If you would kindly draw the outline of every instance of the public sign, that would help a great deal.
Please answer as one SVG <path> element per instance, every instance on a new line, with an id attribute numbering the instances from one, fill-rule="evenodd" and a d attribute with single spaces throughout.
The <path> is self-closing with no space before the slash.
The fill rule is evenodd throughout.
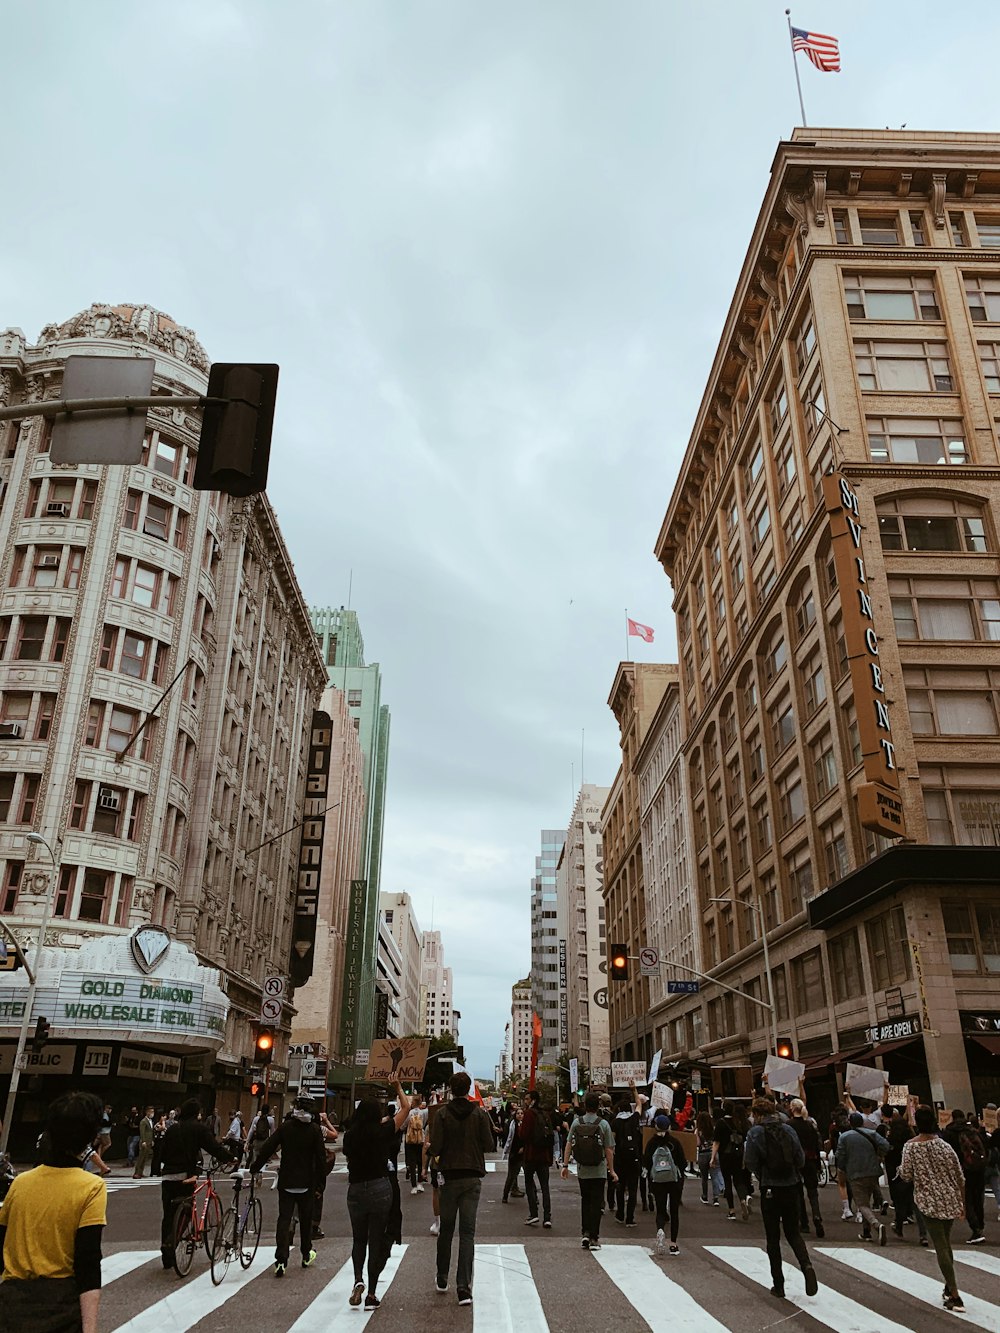
<path id="1" fill-rule="evenodd" d="M 372 1081 L 400 1082 L 420 1080 L 423 1076 L 430 1044 L 428 1039 L 407 1038 L 403 1039 L 380 1039 L 372 1042 L 367 1066 L 366 1078 Z"/>
<path id="2" fill-rule="evenodd" d="M 641 947 L 639 952 L 640 970 L 641 976 L 645 977 L 658 978 L 660 973 L 660 957 L 658 949 L 650 946 Z"/>
<path id="3" fill-rule="evenodd" d="M 630 1083 L 644 1084 L 647 1071 L 645 1061 L 626 1061 L 624 1062 L 612 1062 L 611 1068 L 612 1078 L 612 1086 L 617 1087 L 628 1087 Z"/>
<path id="4" fill-rule="evenodd" d="M 804 1075 L 804 1063 L 772 1054 L 768 1054 L 765 1061 L 764 1073 L 767 1077 L 769 1089 L 773 1092 L 794 1094 L 798 1092 L 799 1081 Z"/>
<path id="5" fill-rule="evenodd" d="M 906 1107 L 909 1099 L 909 1089 L 908 1085 L 896 1085 L 888 1084 L 886 1091 L 886 1103 L 892 1106 Z"/>
<path id="6" fill-rule="evenodd" d="M 670 1085 L 654 1082 L 651 1089 L 651 1103 L 655 1108 L 663 1110 L 668 1113 L 672 1112 L 673 1102 L 673 1090 Z"/>
<path id="7" fill-rule="evenodd" d="M 284 977 L 280 975 L 270 975 L 264 980 L 263 991 L 264 997 L 272 999 L 283 999 L 286 989 L 286 982 Z"/>
<path id="8" fill-rule="evenodd" d="M 571 1089 L 571 1095 L 577 1092 L 579 1088 L 579 1064 L 577 1058 L 573 1057 L 569 1059 L 569 1074 Z"/>
<path id="9" fill-rule="evenodd" d="M 849 1087 L 851 1096 L 883 1102 L 885 1088 L 888 1083 L 888 1074 L 875 1068 L 848 1063 L 846 1067 L 845 1080 L 845 1087 Z"/>
<path id="10" fill-rule="evenodd" d="M 668 980 L 667 987 L 668 994 L 695 994 L 699 992 L 700 984 L 698 980 Z"/>
<path id="11" fill-rule="evenodd" d="M 662 1054 L 662 1049 L 658 1049 L 653 1055 L 646 1080 L 647 1084 L 652 1084 L 656 1081 L 660 1065 Z"/>
<path id="12" fill-rule="evenodd" d="M 355 1066 L 367 1066 L 369 1061 L 369 1048 L 358 1048 L 355 1050 L 354 1061 Z"/>
<path id="13" fill-rule="evenodd" d="M 282 1001 L 278 999 L 266 998 L 262 1000 L 260 1013 L 262 1019 L 272 1022 L 280 1021 L 282 1010 Z"/>

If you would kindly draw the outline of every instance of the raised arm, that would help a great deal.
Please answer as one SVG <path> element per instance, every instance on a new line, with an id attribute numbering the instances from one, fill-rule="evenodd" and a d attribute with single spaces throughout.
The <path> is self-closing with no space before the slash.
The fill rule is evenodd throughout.
<path id="1" fill-rule="evenodd" d="M 405 1123 L 410 1110 L 410 1101 L 397 1079 L 394 1085 L 396 1090 L 397 1098 L 397 1110 L 393 1118 L 396 1130 L 399 1131 Z"/>

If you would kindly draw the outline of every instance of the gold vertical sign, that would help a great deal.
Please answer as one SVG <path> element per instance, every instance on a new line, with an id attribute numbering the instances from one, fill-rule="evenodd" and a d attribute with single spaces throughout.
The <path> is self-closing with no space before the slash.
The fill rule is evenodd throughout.
<path id="1" fill-rule="evenodd" d="M 824 506 L 830 522 L 833 553 L 841 603 L 844 634 L 851 674 L 866 783 L 856 791 L 861 825 L 890 837 L 906 836 L 888 702 L 879 651 L 879 641 L 865 564 L 858 497 L 841 474 L 833 473 L 823 479 Z"/>

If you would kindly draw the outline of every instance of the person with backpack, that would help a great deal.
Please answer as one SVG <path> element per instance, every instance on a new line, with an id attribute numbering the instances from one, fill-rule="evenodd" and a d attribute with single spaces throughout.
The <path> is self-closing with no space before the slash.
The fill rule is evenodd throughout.
<path id="1" fill-rule="evenodd" d="M 850 1128 L 839 1136 L 836 1151 L 837 1168 L 843 1172 L 853 1197 L 854 1203 L 863 1220 L 863 1229 L 858 1238 L 868 1241 L 873 1240 L 873 1227 L 876 1231 L 879 1245 L 884 1247 L 887 1242 L 886 1227 L 871 1206 L 882 1167 L 882 1160 L 889 1152 L 889 1143 L 884 1137 L 865 1127 L 861 1112 L 853 1111 L 849 1115 Z"/>
<path id="2" fill-rule="evenodd" d="M 964 1216 L 967 1183 L 956 1154 L 944 1135 L 938 1133 L 937 1114 L 931 1106 L 916 1106 L 913 1116 L 916 1136 L 904 1144 L 899 1171 L 901 1178 L 912 1183 L 915 1202 L 931 1239 L 945 1285 L 943 1295 L 945 1309 L 955 1313 L 965 1313 L 965 1307 L 957 1287 L 950 1233 L 953 1221 Z"/>
<path id="3" fill-rule="evenodd" d="M 562 1160 L 561 1179 L 568 1179 L 570 1157 L 575 1158 L 581 1199 L 582 1249 L 600 1250 L 600 1231 L 602 1208 L 607 1182 L 617 1180 L 614 1162 L 615 1139 L 609 1124 L 600 1114 L 601 1098 L 596 1091 L 588 1091 L 584 1098 L 584 1114 L 576 1119 L 571 1126 Z"/>
<path id="4" fill-rule="evenodd" d="M 420 1177 L 427 1116 L 418 1094 L 411 1099 L 411 1107 L 406 1123 L 404 1134 L 404 1151 L 405 1173 L 411 1187 L 411 1196 L 425 1192 Z"/>
<path id="5" fill-rule="evenodd" d="M 850 1113 L 844 1103 L 837 1103 L 832 1110 L 826 1147 L 833 1156 L 834 1164 L 836 1151 L 840 1135 L 850 1129 Z M 841 1221 L 851 1221 L 854 1217 L 853 1201 L 845 1174 L 841 1171 L 834 1171 L 842 1209 Z"/>
<path id="6" fill-rule="evenodd" d="M 269 1104 L 264 1103 L 251 1121 L 247 1133 L 246 1144 L 247 1162 L 251 1160 L 252 1155 L 259 1149 L 260 1145 L 267 1141 L 274 1132 L 276 1123 Z"/>
<path id="7" fill-rule="evenodd" d="M 780 1239 L 782 1230 L 798 1262 L 804 1277 L 806 1294 L 813 1297 L 818 1289 L 818 1281 L 799 1227 L 799 1196 L 804 1155 L 801 1143 L 793 1127 L 778 1116 L 774 1101 L 768 1098 L 757 1098 L 752 1105 L 754 1123 L 747 1134 L 744 1149 L 745 1167 L 759 1179 L 761 1190 L 760 1205 L 772 1278 L 771 1295 L 784 1299 L 785 1292 Z"/>
<path id="8" fill-rule="evenodd" d="M 826 1237 L 820 1210 L 818 1186 L 821 1144 L 818 1131 L 814 1122 L 809 1118 L 806 1105 L 801 1095 L 802 1084 L 800 1079 L 800 1096 L 791 1100 L 788 1105 L 791 1117 L 791 1126 L 799 1138 L 803 1151 L 802 1183 L 799 1194 L 800 1204 L 800 1230 L 805 1234 L 809 1233 L 808 1217 L 806 1210 L 806 1195 L 811 1207 L 814 1231 L 818 1240 Z"/>
<path id="9" fill-rule="evenodd" d="M 440 1189 L 440 1227 L 437 1238 L 436 1259 L 436 1291 L 447 1292 L 453 1237 L 457 1220 L 459 1232 L 456 1289 L 459 1306 L 472 1305 L 476 1221 L 483 1179 L 486 1174 L 485 1153 L 493 1151 L 493 1137 L 488 1116 L 470 1096 L 472 1081 L 467 1071 L 455 1071 L 448 1083 L 453 1098 L 438 1111 L 431 1128 L 431 1152 L 444 1179 Z"/>
<path id="10" fill-rule="evenodd" d="M 985 1240 L 984 1196 L 989 1154 L 987 1141 L 978 1128 L 978 1123 L 970 1123 L 962 1110 L 956 1108 L 952 1113 L 951 1124 L 944 1129 L 943 1136 L 956 1154 L 963 1173 L 965 1185 L 965 1216 L 971 1231 L 967 1244 L 982 1244 Z"/>
<path id="11" fill-rule="evenodd" d="M 644 1174 L 655 1204 L 656 1243 L 654 1252 L 657 1257 L 663 1256 L 665 1244 L 665 1229 L 668 1211 L 670 1219 L 670 1236 L 669 1255 L 674 1256 L 681 1254 L 677 1242 L 679 1230 L 679 1210 L 681 1205 L 685 1171 L 687 1164 L 683 1146 L 670 1132 L 670 1117 L 661 1112 L 654 1119 L 655 1134 L 650 1139 L 643 1154 L 642 1163 Z"/>
<path id="12" fill-rule="evenodd" d="M 617 1222 L 628 1227 L 635 1227 L 635 1211 L 642 1161 L 642 1130 L 639 1113 L 634 1109 L 635 1083 L 630 1085 L 630 1094 L 622 1098 L 612 1125 L 615 1142 L 614 1166 L 618 1181 L 615 1192 L 617 1203 L 615 1217 Z"/>
<path id="13" fill-rule="evenodd" d="M 519 1131 L 519 1135 L 523 1150 L 525 1189 L 528 1201 L 528 1216 L 525 1225 L 531 1226 L 539 1223 L 538 1194 L 540 1188 L 543 1213 L 543 1227 L 551 1229 L 551 1206 L 549 1184 L 549 1169 L 553 1161 L 553 1131 L 540 1104 L 540 1094 L 535 1090 L 531 1090 L 525 1095 L 523 1115 Z"/>
<path id="14" fill-rule="evenodd" d="M 721 1170 L 724 1192 L 728 1207 L 728 1220 L 735 1220 L 734 1186 L 739 1199 L 742 1219 L 747 1220 L 749 1213 L 749 1183 L 744 1165 L 745 1135 L 742 1124 L 737 1118 L 734 1104 L 728 1101 L 723 1104 L 721 1117 L 715 1122 L 710 1163 L 710 1170 Z"/>

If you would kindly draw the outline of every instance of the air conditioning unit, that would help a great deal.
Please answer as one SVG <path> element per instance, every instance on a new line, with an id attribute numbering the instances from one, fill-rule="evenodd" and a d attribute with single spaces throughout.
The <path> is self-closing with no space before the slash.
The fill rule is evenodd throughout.
<path id="1" fill-rule="evenodd" d="M 20 739 L 23 734 L 23 729 L 21 723 L 11 722 L 4 722 L 0 724 L 0 739 Z"/>
<path id="2" fill-rule="evenodd" d="M 105 788 L 101 788 L 99 792 L 98 801 L 98 805 L 100 809 L 113 812 L 119 811 L 120 807 L 120 794 L 111 789 Z"/>
<path id="3" fill-rule="evenodd" d="M 55 517 L 65 517 L 69 516 L 70 510 L 70 505 L 65 502 L 51 502 L 46 505 L 46 511 L 47 515 Z"/>
<path id="4" fill-rule="evenodd" d="M 36 561 L 36 568 L 49 569 L 57 569 L 60 563 L 60 559 L 59 555 L 52 554 L 40 556 Z"/>

